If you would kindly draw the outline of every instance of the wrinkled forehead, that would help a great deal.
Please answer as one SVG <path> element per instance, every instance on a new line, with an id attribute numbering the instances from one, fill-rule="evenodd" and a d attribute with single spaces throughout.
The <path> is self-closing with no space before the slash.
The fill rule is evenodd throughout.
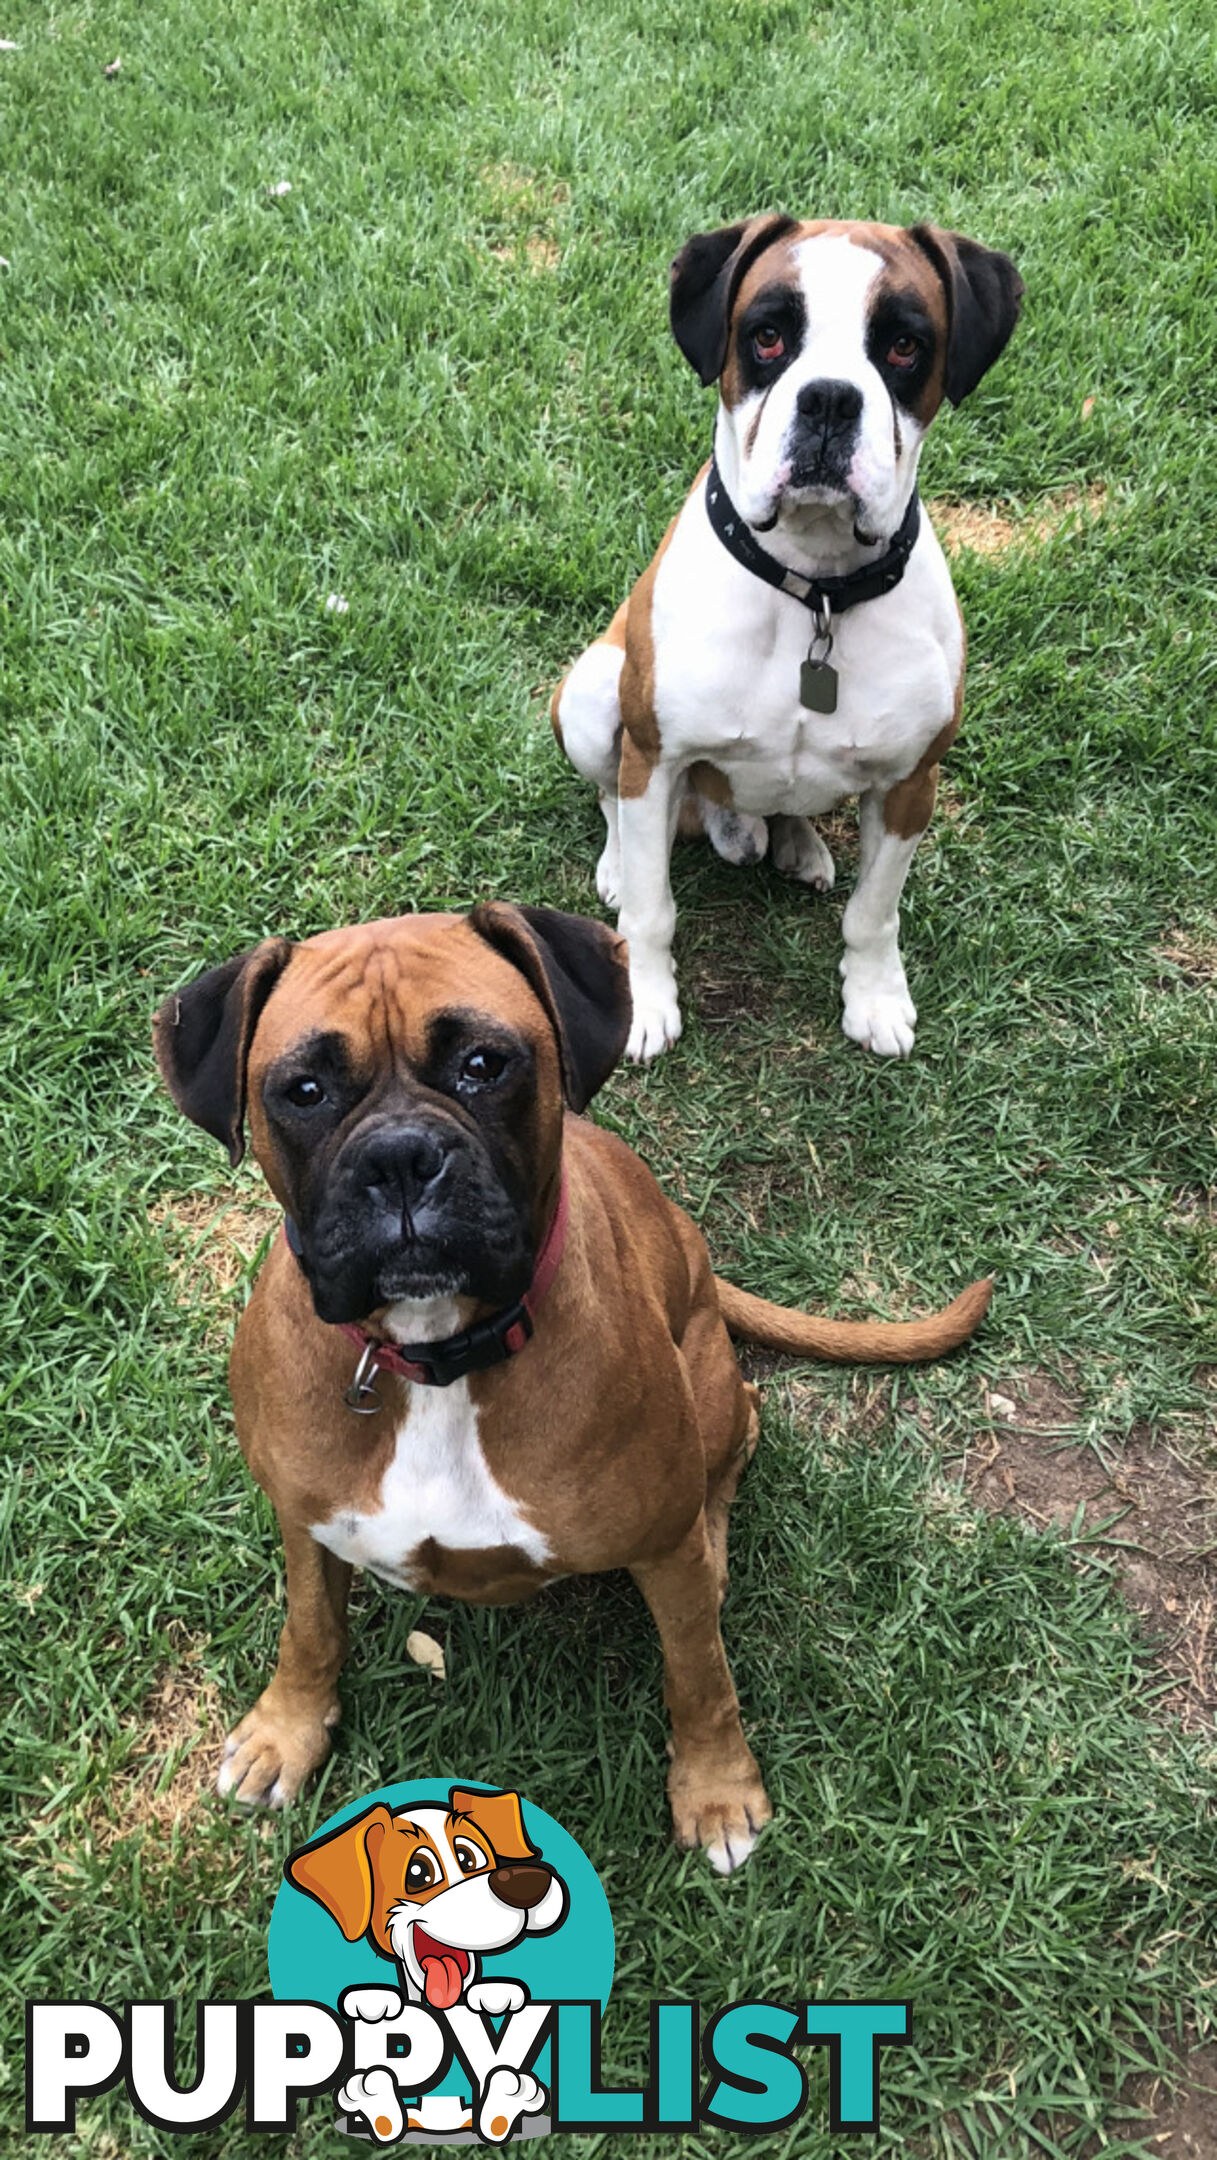
<path id="1" fill-rule="evenodd" d="M 862 331 L 882 299 L 899 294 L 918 300 L 937 327 L 945 328 L 945 301 L 941 285 L 930 260 L 902 228 L 872 223 L 820 221 L 804 222 L 765 250 L 748 269 L 736 297 L 735 317 L 769 294 L 779 295 L 784 288 L 798 298 L 805 312 L 807 338 L 833 329 Z"/>
<path id="2" fill-rule="evenodd" d="M 430 915 L 389 919 L 319 935 L 297 945 L 260 1018 L 251 1062 L 263 1069 L 301 1040 L 319 1033 L 338 1034 L 379 1051 L 391 1051 L 413 1063 L 425 1059 L 431 1025 L 439 1012 L 458 1010 L 480 1013 L 536 1041 L 550 1034 L 543 1009 L 518 969 L 502 957 L 459 915 Z"/>

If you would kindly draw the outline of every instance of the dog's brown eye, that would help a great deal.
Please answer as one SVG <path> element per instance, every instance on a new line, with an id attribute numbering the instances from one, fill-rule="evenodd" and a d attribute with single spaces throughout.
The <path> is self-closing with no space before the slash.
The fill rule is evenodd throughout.
<path id="1" fill-rule="evenodd" d="M 459 1838 L 454 1844 L 454 1853 L 462 1873 L 467 1875 L 477 1871 L 486 1865 L 486 1856 L 468 1841 Z"/>
<path id="2" fill-rule="evenodd" d="M 420 1850 L 413 1855 L 405 1872 L 404 1885 L 406 1890 L 416 1894 L 433 1886 L 439 1879 L 438 1867 L 432 1855 L 425 1851 Z"/>
<path id="3" fill-rule="evenodd" d="M 312 1076 L 302 1075 L 291 1080 L 284 1089 L 285 1099 L 295 1107 L 303 1109 L 310 1109 L 318 1106 L 326 1100 L 325 1091 L 320 1082 Z"/>
<path id="4" fill-rule="evenodd" d="M 473 1050 L 466 1055 L 460 1070 L 460 1079 L 462 1084 L 473 1087 L 484 1086 L 499 1078 L 505 1069 L 507 1060 L 503 1054 L 491 1048 L 482 1046 Z"/>
<path id="5" fill-rule="evenodd" d="M 888 364 L 894 367 L 907 369 L 915 363 L 920 351 L 919 341 L 914 337 L 906 335 L 893 340 L 887 351 L 886 357 Z"/>
<path id="6" fill-rule="evenodd" d="M 753 334 L 753 345 L 758 359 L 769 363 L 782 357 L 785 351 L 785 340 L 779 329 L 772 325 L 764 325 Z"/>

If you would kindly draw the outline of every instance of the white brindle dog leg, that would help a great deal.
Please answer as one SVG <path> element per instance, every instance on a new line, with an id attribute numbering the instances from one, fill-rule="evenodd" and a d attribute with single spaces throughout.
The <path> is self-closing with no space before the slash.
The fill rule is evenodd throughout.
<path id="1" fill-rule="evenodd" d="M 669 874 L 670 856 L 681 794 L 672 772 L 661 765 L 653 768 L 644 794 L 635 797 L 621 796 L 618 806 L 622 888 L 618 929 L 628 942 L 633 1019 L 626 1055 L 635 1061 L 649 1061 L 678 1039 L 682 1026 L 671 947 L 676 919 Z"/>
<path id="2" fill-rule="evenodd" d="M 861 803 L 861 869 L 859 882 L 842 919 L 846 951 L 840 965 L 844 990 L 843 1030 L 848 1037 L 881 1056 L 908 1056 L 913 1047 L 917 1015 L 909 991 L 899 951 L 899 900 L 920 836 L 905 839 L 883 829 L 881 800 L 871 791 Z"/>
<path id="3" fill-rule="evenodd" d="M 599 898 L 605 907 L 616 910 L 620 901 L 621 870 L 617 799 L 615 795 L 601 794 L 600 805 L 607 827 L 605 844 L 596 868 L 596 885 Z"/>
<path id="4" fill-rule="evenodd" d="M 478 2118 L 478 2133 L 483 2140 L 498 2144 L 504 2142 L 521 2115 L 538 2113 L 545 2107 L 547 2098 L 546 2090 L 531 2073 L 500 2066 L 490 2073 L 482 2096 Z"/>

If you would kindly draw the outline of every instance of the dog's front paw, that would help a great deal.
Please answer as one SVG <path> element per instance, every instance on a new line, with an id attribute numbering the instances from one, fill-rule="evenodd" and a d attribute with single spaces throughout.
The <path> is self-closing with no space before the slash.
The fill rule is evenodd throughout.
<path id="1" fill-rule="evenodd" d="M 649 1062 L 678 1040 L 683 1029 L 674 973 L 670 966 L 666 969 L 630 976 L 633 1013 L 631 1029 L 627 1044 L 627 1058 L 637 1062 Z"/>
<path id="2" fill-rule="evenodd" d="M 910 997 L 902 968 L 874 970 L 857 965 L 848 953 L 840 964 L 844 985 L 843 1030 L 847 1037 L 883 1057 L 908 1057 L 914 1045 L 917 1011 Z"/>
<path id="3" fill-rule="evenodd" d="M 500 2066 L 489 2075 L 481 2098 L 478 2121 L 478 2135 L 487 2142 L 500 2143 L 504 2141 L 521 2115 L 537 2113 L 546 2105 L 547 2091 L 531 2073 Z"/>
<path id="4" fill-rule="evenodd" d="M 240 1805 L 282 1808 L 294 1800 L 307 1777 L 326 1760 L 331 1748 L 330 1731 L 340 1715 L 336 1702 L 320 1717 L 303 1720 L 290 1718 L 274 1704 L 270 1689 L 227 1738 L 217 1780 L 217 1791 L 222 1798 L 231 1794 Z"/>
<path id="5" fill-rule="evenodd" d="M 343 2016 L 369 2023 L 376 2023 L 395 2019 L 401 2015 L 404 2001 L 397 1989 L 372 1985 L 360 1985 L 345 1989 L 339 1999 L 339 2009 Z"/>
<path id="6" fill-rule="evenodd" d="M 395 2080 L 391 2071 L 384 2067 L 377 2067 L 362 2073 L 353 2074 L 336 2094 L 336 2105 L 344 2114 L 364 2116 L 377 2142 L 388 2143 L 400 2138 L 406 2125 Z"/>
<path id="7" fill-rule="evenodd" d="M 527 1989 L 513 1980 L 488 1979 L 476 1982 L 467 1989 L 464 2000 L 475 2011 L 488 2013 L 492 2016 L 505 2016 L 518 2011 L 529 2000 Z"/>
<path id="8" fill-rule="evenodd" d="M 744 1747 L 742 1758 L 734 1758 L 728 1769 L 716 1771 L 710 1763 L 683 1761 L 679 1754 L 673 1760 L 667 1780 L 676 1840 L 682 1848 L 702 1847 L 715 1871 L 726 1876 L 745 1862 L 763 1825 L 771 1819 L 773 1810 L 750 1752 Z"/>

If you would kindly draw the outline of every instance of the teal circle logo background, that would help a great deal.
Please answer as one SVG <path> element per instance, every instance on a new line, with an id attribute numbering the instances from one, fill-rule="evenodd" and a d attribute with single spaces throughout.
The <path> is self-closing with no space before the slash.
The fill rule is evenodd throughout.
<path id="1" fill-rule="evenodd" d="M 548 1935 L 523 1935 L 513 1947 L 481 1959 L 480 1976 L 518 1979 L 534 2001 L 599 2000 L 602 2012 L 607 2005 L 614 1972 L 615 1940 L 610 1907 L 599 1877 L 579 1845 L 561 1825 L 521 1794 L 522 1817 L 530 1841 L 566 1884 L 570 1903 L 562 1925 Z M 276 2000 L 311 2000 L 337 2007 L 340 1994 L 351 1985 L 397 1985 L 397 1965 L 379 1955 L 365 1938 L 349 1944 L 325 1908 L 285 1879 L 280 1886 L 270 1920 L 268 1958 L 271 1991 Z M 306 1842 L 310 1844 L 381 1802 L 394 1811 L 425 1804 L 447 1806 L 452 1785 L 470 1792 L 497 1792 L 505 1788 L 456 1777 L 401 1781 L 375 1789 L 318 1825 Z M 458 2066 L 434 2089 L 446 2093 L 467 2082 Z M 537 2065 L 537 2074 L 548 2084 L 548 2042 Z"/>

